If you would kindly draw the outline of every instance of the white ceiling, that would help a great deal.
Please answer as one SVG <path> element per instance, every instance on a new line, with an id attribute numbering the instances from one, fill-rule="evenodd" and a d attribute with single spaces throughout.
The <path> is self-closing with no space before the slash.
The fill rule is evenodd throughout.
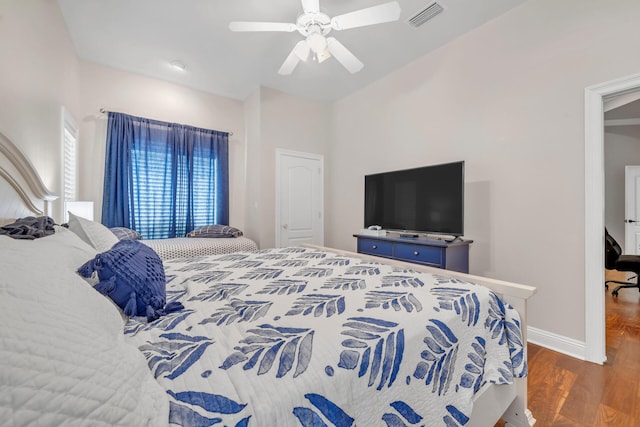
<path id="1" fill-rule="evenodd" d="M 356 74 L 350 74 L 333 58 L 319 64 L 311 60 L 299 64 L 291 76 L 280 76 L 277 71 L 293 47 L 303 37 L 298 33 L 233 33 L 227 28 L 230 21 L 255 21 L 294 22 L 303 9 L 299 0 L 57 0 L 79 57 L 89 61 L 166 80 L 227 97 L 243 100 L 259 86 L 265 86 L 290 94 L 317 100 L 333 101 L 377 80 L 417 58 L 522 3 L 527 0 L 437 0 L 445 11 L 417 29 L 410 26 L 406 21 L 435 0 L 399 0 L 402 11 L 399 21 L 330 33 L 364 62 L 364 69 Z M 320 0 L 320 9 L 330 17 L 383 3 L 389 0 Z M 171 60 L 181 60 L 188 68 L 182 73 L 168 65 Z"/>

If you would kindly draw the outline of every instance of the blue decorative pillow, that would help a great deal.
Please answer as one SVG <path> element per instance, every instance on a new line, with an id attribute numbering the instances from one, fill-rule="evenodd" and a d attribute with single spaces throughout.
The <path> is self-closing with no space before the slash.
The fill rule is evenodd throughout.
<path id="1" fill-rule="evenodd" d="M 152 321 L 163 315 L 183 308 L 182 303 L 171 303 L 166 305 L 165 276 L 162 262 L 157 253 L 147 246 L 136 240 L 121 240 L 109 250 L 97 255 L 78 269 L 78 273 L 88 279 L 95 270 L 100 281 L 95 286 L 96 290 L 112 299 L 124 312 L 128 316 L 146 316 L 148 321 Z"/>
<path id="2" fill-rule="evenodd" d="M 224 225 L 210 225 L 201 227 L 194 230 L 188 233 L 185 237 L 192 237 L 215 238 L 226 238 L 239 237 L 243 235 L 242 231 L 236 228 L 230 226 Z"/>
<path id="3" fill-rule="evenodd" d="M 119 240 L 140 240 L 144 237 L 134 230 L 124 227 L 112 227 L 108 229 L 113 232 Z"/>

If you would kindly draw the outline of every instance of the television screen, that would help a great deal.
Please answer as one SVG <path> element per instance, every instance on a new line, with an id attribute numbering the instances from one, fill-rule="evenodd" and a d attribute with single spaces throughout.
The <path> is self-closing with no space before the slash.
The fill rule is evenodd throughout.
<path id="1" fill-rule="evenodd" d="M 464 227 L 464 161 L 375 174 L 365 176 L 365 227 L 377 225 L 386 230 L 441 234 L 462 236 Z"/>

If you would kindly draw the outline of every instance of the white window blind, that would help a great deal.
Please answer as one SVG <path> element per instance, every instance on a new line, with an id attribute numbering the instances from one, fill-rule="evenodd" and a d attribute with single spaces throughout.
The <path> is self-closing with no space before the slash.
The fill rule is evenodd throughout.
<path id="1" fill-rule="evenodd" d="M 63 173 L 62 180 L 62 202 L 73 201 L 77 200 L 77 155 L 78 129 L 75 121 L 68 110 L 62 106 L 62 150 L 63 154 L 62 161 L 62 169 Z"/>
<path id="2" fill-rule="evenodd" d="M 190 166 L 182 156 L 174 157 L 170 151 L 139 150 L 134 148 L 132 152 L 132 171 L 134 200 L 132 204 L 132 213 L 136 218 L 136 230 L 145 236 L 155 236 L 168 235 L 176 217 L 185 218 L 191 204 L 193 208 L 193 220 L 195 227 L 218 223 L 220 219 L 215 217 L 215 209 L 212 207 L 216 199 L 218 167 L 218 160 L 207 150 L 194 154 Z M 178 237 L 187 233 L 182 220 L 175 230 Z M 187 190 L 190 182 L 193 187 L 192 191 Z"/>
<path id="3" fill-rule="evenodd" d="M 63 169 L 64 173 L 63 192 L 64 201 L 74 201 L 77 197 L 77 139 L 75 129 L 70 126 L 66 126 L 69 122 L 65 120 L 65 126 L 63 132 L 63 140 L 64 162 Z"/>

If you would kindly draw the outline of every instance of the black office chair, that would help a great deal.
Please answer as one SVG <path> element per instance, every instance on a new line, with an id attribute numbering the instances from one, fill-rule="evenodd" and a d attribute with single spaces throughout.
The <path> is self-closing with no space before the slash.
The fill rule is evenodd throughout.
<path id="1" fill-rule="evenodd" d="M 612 283 L 621 284 L 612 291 L 612 296 L 618 296 L 618 291 L 622 288 L 637 288 L 640 292 L 640 283 L 638 283 L 638 277 L 640 274 L 640 255 L 622 255 L 622 250 L 620 246 L 612 236 L 608 232 L 605 227 L 605 268 L 612 270 L 631 272 L 635 273 L 636 276 L 631 277 L 630 280 L 635 278 L 635 282 L 628 282 L 613 280 L 609 280 L 605 281 L 605 288 L 608 289 L 608 283 Z"/>

